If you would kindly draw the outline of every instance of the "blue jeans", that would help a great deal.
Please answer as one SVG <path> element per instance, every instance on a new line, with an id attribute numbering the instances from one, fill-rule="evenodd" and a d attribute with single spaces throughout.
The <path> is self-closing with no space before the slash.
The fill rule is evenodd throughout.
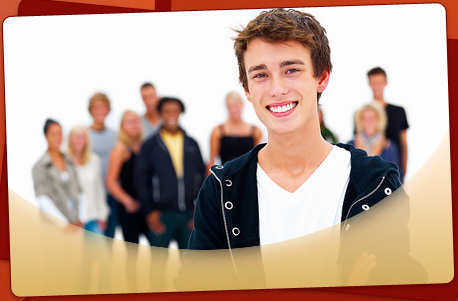
<path id="1" fill-rule="evenodd" d="M 104 232 L 100 226 L 97 220 L 91 220 L 84 225 L 84 229 L 88 231 L 90 231 L 94 233 L 104 235 Z"/>

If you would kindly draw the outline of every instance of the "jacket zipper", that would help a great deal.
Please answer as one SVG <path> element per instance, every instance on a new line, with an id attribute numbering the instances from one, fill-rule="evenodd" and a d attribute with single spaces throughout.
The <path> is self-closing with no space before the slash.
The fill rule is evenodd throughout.
<path id="1" fill-rule="evenodd" d="M 353 203 L 350 207 L 346 216 L 345 222 L 342 232 L 344 228 L 345 230 L 345 227 L 347 223 L 348 218 L 353 207 L 358 203 L 374 194 L 381 186 L 384 181 L 386 177 L 384 176 L 383 176 L 379 183 L 371 192 L 364 196 L 359 199 Z"/>
<path id="2" fill-rule="evenodd" d="M 221 207 L 224 225 L 226 237 L 227 238 L 228 248 L 231 259 L 232 264 L 238 280 L 239 280 L 240 284 L 244 284 L 239 274 L 232 251 L 232 249 L 230 243 L 229 231 L 228 230 L 227 223 L 225 215 L 224 208 L 223 189 L 223 185 L 221 181 L 215 173 L 210 168 L 210 171 L 217 180 L 219 182 L 221 193 Z"/>
<path id="3" fill-rule="evenodd" d="M 210 170 L 213 175 L 217 180 L 219 182 L 221 194 L 220 199 L 221 197 L 221 207 L 223 219 L 224 226 L 229 250 L 231 254 L 231 258 L 232 257 L 232 253 L 231 248 L 229 234 L 224 209 L 223 190 L 223 186 L 221 181 L 215 173 L 210 168 Z"/>

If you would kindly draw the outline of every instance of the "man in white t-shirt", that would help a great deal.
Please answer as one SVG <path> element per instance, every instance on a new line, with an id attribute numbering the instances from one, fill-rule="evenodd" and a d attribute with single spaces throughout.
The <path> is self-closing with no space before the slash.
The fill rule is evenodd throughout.
<path id="1" fill-rule="evenodd" d="M 189 240 L 189 249 L 199 250 L 240 248 L 270 244 L 303 236 L 332 226 L 342 222 L 342 232 L 348 231 L 350 226 L 348 219 L 371 208 L 401 186 L 396 166 L 377 157 L 368 157 L 365 152 L 343 144 L 331 145 L 321 137 L 318 113 L 318 102 L 329 81 L 331 72 L 330 49 L 325 30 L 312 15 L 294 10 L 277 9 L 261 13 L 242 30 L 238 31 L 234 46 L 239 68 L 239 79 L 259 119 L 267 127 L 268 143 L 257 146 L 250 152 L 221 166 L 212 166 L 210 175 L 203 184 L 196 205 L 194 220 L 194 229 Z M 376 265 L 375 255 L 361 257 L 368 275 Z M 408 240 L 403 242 L 402 248 L 408 249 Z M 399 233 L 404 233 L 405 228 L 399 228 Z"/>

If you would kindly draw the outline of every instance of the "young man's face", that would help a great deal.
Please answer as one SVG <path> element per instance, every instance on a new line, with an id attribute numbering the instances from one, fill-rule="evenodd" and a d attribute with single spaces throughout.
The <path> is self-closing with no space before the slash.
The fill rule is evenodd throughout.
<path id="1" fill-rule="evenodd" d="M 163 121 L 163 127 L 168 131 L 174 133 L 178 130 L 179 125 L 178 120 L 181 113 L 181 108 L 180 104 L 174 101 L 170 101 L 163 104 L 162 107 L 160 114 L 161 118 Z"/>
<path id="2" fill-rule="evenodd" d="M 384 74 L 375 74 L 370 76 L 369 77 L 369 85 L 371 88 L 373 92 L 374 99 L 383 99 L 383 91 L 387 84 L 386 78 Z"/>
<path id="3" fill-rule="evenodd" d="M 142 89 L 141 90 L 141 96 L 146 108 L 148 112 L 155 111 L 159 98 L 156 93 L 155 87 L 149 86 Z"/>
<path id="4" fill-rule="evenodd" d="M 90 113 L 94 121 L 95 122 L 100 123 L 104 123 L 107 116 L 109 112 L 109 107 L 104 101 L 100 100 L 95 100 L 90 109 Z"/>
<path id="5" fill-rule="evenodd" d="M 317 105 L 317 92 L 324 92 L 329 80 L 329 72 L 325 70 L 318 80 L 314 75 L 313 66 L 309 49 L 296 41 L 290 41 L 282 43 L 268 43 L 258 38 L 249 42 L 244 57 L 248 81 L 246 95 L 248 100 L 252 102 L 256 113 L 261 122 L 271 131 L 282 134 L 303 130 L 314 123 L 318 126 Z"/>

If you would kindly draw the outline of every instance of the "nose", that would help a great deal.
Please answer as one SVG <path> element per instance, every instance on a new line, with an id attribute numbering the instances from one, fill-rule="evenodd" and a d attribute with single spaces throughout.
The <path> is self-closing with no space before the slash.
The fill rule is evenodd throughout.
<path id="1" fill-rule="evenodd" d="M 289 89 L 286 84 L 284 79 L 280 76 L 272 76 L 271 79 L 270 84 L 269 95 L 272 97 L 277 97 L 282 96 L 288 94 L 289 90 Z"/>

